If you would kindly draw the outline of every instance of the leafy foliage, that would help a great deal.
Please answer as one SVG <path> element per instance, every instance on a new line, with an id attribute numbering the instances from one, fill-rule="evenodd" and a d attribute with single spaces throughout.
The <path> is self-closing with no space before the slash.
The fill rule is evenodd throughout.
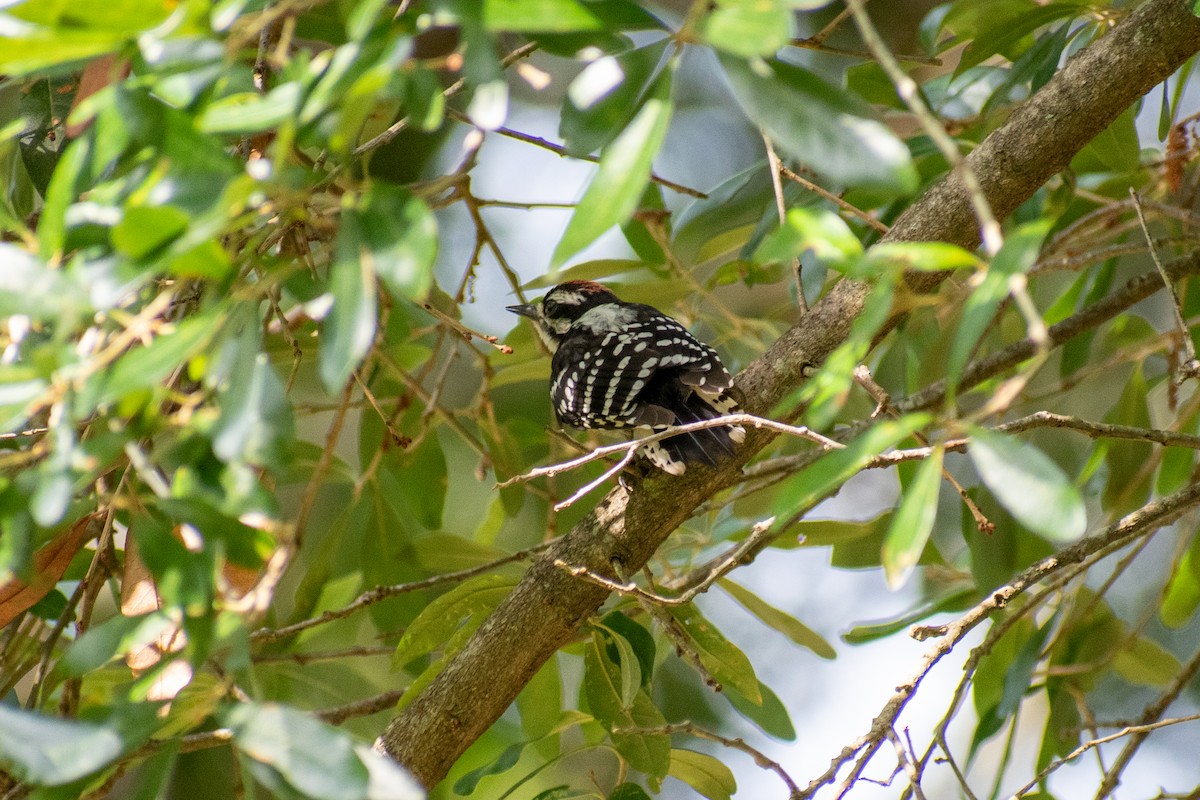
<path id="1" fill-rule="evenodd" d="M 1200 539 L 1179 514 L 1195 506 L 1199 410 L 1190 330 L 1178 330 L 1163 279 L 1175 285 L 1185 325 L 1198 312 L 1194 62 L 1114 122 L 1016 212 L 991 255 L 936 242 L 873 243 L 950 165 L 932 132 L 968 153 L 1136 3 L 954 0 L 933 9 L 916 30 L 919 92 L 901 88 L 850 32 L 836 48 L 815 36 L 838 12 L 822 0 L 721 0 L 685 8 L 626 0 L 551 0 L 278 2 L 141 0 L 104 4 L 25 0 L 0 9 L 0 175 L 0 686 L 0 788 L 48 797 L 179 794 L 210 748 L 232 755 L 205 773 L 218 793 L 251 786 L 256 797 L 410 798 L 422 792 L 398 765 L 367 747 L 396 708 L 408 708 L 470 643 L 545 543 L 585 515 L 587 501 L 562 502 L 604 471 L 597 463 L 543 480 L 503 483 L 572 453 L 548 432 L 547 361 L 528 329 L 501 315 L 505 291 L 523 302 L 562 279 L 602 279 L 629 301 L 650 302 L 687 322 L 739 369 L 767 351 L 804 306 L 843 281 L 860 281 L 870 296 L 845 338 L 771 412 L 831 438 L 777 437 L 734 485 L 704 505 L 652 562 L 646 594 L 620 594 L 528 682 L 507 715 L 463 757 L 435 796 L 644 799 L 669 777 L 714 800 L 750 785 L 736 749 L 786 777 L 784 766 L 736 738 L 748 723 L 775 740 L 795 740 L 800 715 L 763 682 L 756 648 L 694 603 L 655 600 L 716 584 L 807 666 L 944 615 L 988 606 L 992 626 L 967 664 L 975 718 L 935 694 L 948 716 L 913 769 L 934 772 L 952 720 L 970 785 L 1013 780 L 1049 798 L 1050 774 L 1087 739 L 1096 717 L 1159 713 L 1182 695 L 1199 657 Z M 862 623 L 830 603 L 830 625 L 725 569 L 811 547 L 828 548 L 833 570 L 872 570 L 913 599 L 910 609 Z M 825 519 L 822 503 L 876 468 L 894 471 L 901 495 L 874 519 Z M 1017 732 L 1030 705 L 1045 709 L 1036 759 L 1004 747 L 996 775 L 980 773 L 980 751 Z M 534 164 L 544 153 L 594 164 L 579 192 Z M 495 168 L 520 176 L 511 196 L 486 198 L 478 188 Z M 1056 549 L 1111 537 L 1064 568 L 1040 561 Z M 906 123 L 918 95 L 938 123 L 934 132 Z M 951 273 L 932 293 L 912 292 L 914 274 Z M 512 207 L 546 252 L 513 234 Z M 1157 101 L 1160 144 L 1143 129 Z M 1144 546 L 1156 530 L 1176 546 Z"/>

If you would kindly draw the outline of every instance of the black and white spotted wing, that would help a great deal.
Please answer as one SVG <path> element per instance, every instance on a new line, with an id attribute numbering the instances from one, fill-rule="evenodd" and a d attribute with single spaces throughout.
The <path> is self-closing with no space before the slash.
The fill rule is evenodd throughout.
<path id="1" fill-rule="evenodd" d="M 603 306 L 585 314 L 571 327 L 578 328 L 579 336 L 567 335 L 553 356 L 551 394 L 557 416 L 561 423 L 582 428 L 623 428 L 644 425 L 659 427 L 676 423 L 675 414 L 645 399 L 656 390 L 656 380 L 668 373 L 680 383 L 710 394 L 730 387 L 732 379 L 712 348 L 698 341 L 680 324 L 650 307 L 630 304 L 623 318 L 613 319 L 612 312 Z"/>

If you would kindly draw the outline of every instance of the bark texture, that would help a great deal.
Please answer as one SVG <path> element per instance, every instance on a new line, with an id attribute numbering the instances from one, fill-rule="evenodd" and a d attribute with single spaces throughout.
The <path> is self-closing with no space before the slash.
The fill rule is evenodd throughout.
<path id="1" fill-rule="evenodd" d="M 772 440 L 774 433 L 753 430 L 734 461 L 716 470 L 695 468 L 677 479 L 664 475 L 645 480 L 632 495 L 619 487 L 608 494 L 595 509 L 527 571 L 520 582 L 446 669 L 388 725 L 379 745 L 429 788 L 441 781 L 461 754 L 501 715 L 532 676 L 606 600 L 607 591 L 553 566 L 556 559 L 610 576 L 614 558 L 630 573 L 644 565 L 661 543 L 699 504 L 735 481 L 743 464 Z M 967 158 L 997 218 L 1003 220 L 1144 93 L 1167 78 L 1200 47 L 1200 20 L 1190 12 L 1190 0 L 1148 0 L 1100 39 L 1070 60 L 1059 73 Z M 801 383 L 804 367 L 821 363 L 848 335 L 851 321 L 862 311 L 868 288 L 848 279 L 833 289 L 800 321 L 737 377 L 749 412 L 764 413 Z M 898 220 L 884 241 L 945 241 L 972 248 L 979 243 L 979 228 L 960 180 L 952 174 L 926 191 Z M 917 288 L 932 289 L 944 276 L 922 274 Z"/>

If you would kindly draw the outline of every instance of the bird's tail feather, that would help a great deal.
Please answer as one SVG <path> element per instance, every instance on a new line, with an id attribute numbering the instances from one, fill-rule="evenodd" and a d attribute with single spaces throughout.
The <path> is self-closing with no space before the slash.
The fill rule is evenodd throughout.
<path id="1" fill-rule="evenodd" d="M 714 467 L 719 461 L 733 454 L 736 446 L 744 439 L 744 431 L 740 426 L 726 425 L 686 433 L 673 436 L 658 443 L 665 457 L 674 465 L 681 467 L 688 463 L 700 463 Z M 725 392 L 714 394 L 694 391 L 670 409 L 676 414 L 676 425 L 708 420 L 740 411 L 737 402 Z M 683 472 L 682 468 L 670 469 L 658 463 L 660 467 L 676 474 Z M 651 455 L 651 460 L 657 463 L 658 459 Z"/>

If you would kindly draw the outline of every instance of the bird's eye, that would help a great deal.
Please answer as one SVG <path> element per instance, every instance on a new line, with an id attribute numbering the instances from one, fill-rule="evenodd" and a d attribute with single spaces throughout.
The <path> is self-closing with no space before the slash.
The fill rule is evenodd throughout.
<path id="1" fill-rule="evenodd" d="M 547 315 L 552 315 L 559 305 L 555 300 L 545 300 L 542 304 L 543 313 Z"/>

